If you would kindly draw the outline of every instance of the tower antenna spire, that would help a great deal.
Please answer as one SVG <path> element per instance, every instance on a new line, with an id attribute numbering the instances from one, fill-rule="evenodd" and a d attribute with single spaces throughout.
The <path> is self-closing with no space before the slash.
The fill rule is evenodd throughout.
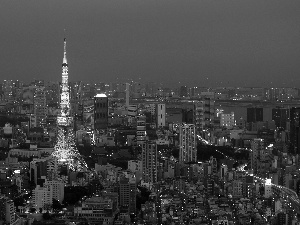
<path id="1" fill-rule="evenodd" d="M 67 64 L 66 48 L 66 29 L 64 29 L 64 51 L 63 64 Z"/>

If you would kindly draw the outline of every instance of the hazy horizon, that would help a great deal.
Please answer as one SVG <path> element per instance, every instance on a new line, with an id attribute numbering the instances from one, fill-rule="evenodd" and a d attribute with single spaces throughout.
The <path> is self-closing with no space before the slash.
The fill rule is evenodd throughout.
<path id="1" fill-rule="evenodd" d="M 1 42 L 0 61 L 0 79 L 18 79 L 26 82 L 34 78 L 38 79 L 58 81 L 61 79 L 61 68 L 63 53 L 63 37 L 67 36 L 67 54 L 69 66 L 69 80 L 89 82 L 114 82 L 130 79 L 138 81 L 140 77 L 141 83 L 152 82 L 161 82 L 168 86 L 178 86 L 183 85 L 209 87 L 300 87 L 300 0 L 267 0 L 263 1 L 241 0 L 218 1 L 212 0 L 163 0 L 140 1 L 136 0 L 91 0 L 87 2 L 78 0 L 53 1 L 2 1 L 0 9 Z"/>

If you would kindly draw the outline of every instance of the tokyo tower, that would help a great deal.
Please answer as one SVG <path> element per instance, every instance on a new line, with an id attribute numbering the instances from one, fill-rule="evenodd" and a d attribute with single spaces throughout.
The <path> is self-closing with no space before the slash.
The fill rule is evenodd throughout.
<path id="1" fill-rule="evenodd" d="M 58 131 L 57 142 L 54 148 L 56 150 L 52 154 L 58 161 L 59 164 L 68 166 L 70 170 L 75 171 L 82 171 L 87 169 L 87 165 L 77 149 L 75 144 L 74 137 L 74 131 L 72 126 L 73 122 L 73 117 L 71 116 L 70 109 L 69 84 L 68 86 L 68 67 L 66 53 L 66 38 L 64 38 L 64 54 L 62 68 L 62 79 L 60 101 L 60 113 L 57 119 Z"/>

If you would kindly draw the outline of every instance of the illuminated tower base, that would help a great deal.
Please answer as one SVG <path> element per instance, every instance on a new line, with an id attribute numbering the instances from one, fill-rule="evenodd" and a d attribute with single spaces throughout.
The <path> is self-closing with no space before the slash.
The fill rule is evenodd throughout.
<path id="1" fill-rule="evenodd" d="M 56 157 L 58 161 L 58 164 L 65 165 L 67 165 L 70 170 L 75 171 L 84 171 L 87 169 L 87 165 L 77 149 L 76 148 L 74 140 L 74 134 L 72 129 L 64 128 L 59 126 L 58 131 L 57 144 L 54 146 L 55 150 L 52 154 L 52 156 Z"/>

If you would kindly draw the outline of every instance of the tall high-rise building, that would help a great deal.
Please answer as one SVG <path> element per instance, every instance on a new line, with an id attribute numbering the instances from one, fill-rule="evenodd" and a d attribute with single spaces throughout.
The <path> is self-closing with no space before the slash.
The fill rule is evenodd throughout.
<path id="1" fill-rule="evenodd" d="M 146 130 L 146 116 L 137 116 L 137 130 L 136 135 L 137 145 L 143 145 L 143 144 L 146 140 L 147 135 Z"/>
<path id="2" fill-rule="evenodd" d="M 260 161 L 261 151 L 263 151 L 266 146 L 265 141 L 262 139 L 253 139 L 251 142 L 251 148 L 252 150 L 250 154 L 251 164 L 251 169 L 253 169 L 254 173 L 258 173 L 257 172 L 259 168 Z"/>
<path id="3" fill-rule="evenodd" d="M 78 102 L 81 103 L 82 97 L 82 93 L 83 83 L 82 81 L 78 81 L 76 82 L 70 82 L 70 99 L 76 101 L 74 102 Z"/>
<path id="4" fill-rule="evenodd" d="M 203 130 L 203 128 L 213 126 L 214 123 L 215 109 L 214 103 L 215 101 L 213 97 L 205 97 L 204 99 L 200 101 L 196 101 L 194 104 L 193 113 L 193 122 L 196 127 L 196 131 L 198 132 Z"/>
<path id="5" fill-rule="evenodd" d="M 256 194 L 255 190 L 255 186 L 253 174 L 252 174 L 245 176 L 245 182 L 243 183 L 244 189 L 243 187 L 244 191 L 243 196 L 247 198 L 251 198 L 255 196 Z"/>
<path id="6" fill-rule="evenodd" d="M 0 222 L 5 222 L 5 224 L 12 224 L 15 222 L 16 214 L 14 203 L 12 200 L 4 196 L 0 196 Z"/>
<path id="7" fill-rule="evenodd" d="M 157 107 L 157 127 L 164 127 L 166 122 L 166 108 L 165 104 L 158 104 Z"/>
<path id="8" fill-rule="evenodd" d="M 203 129 L 205 126 L 204 108 L 204 101 L 197 101 L 194 103 L 193 114 L 193 123 L 196 127 L 196 130 L 199 131 L 203 130 Z"/>
<path id="9" fill-rule="evenodd" d="M 254 123 L 258 122 L 263 121 L 263 108 L 259 108 L 253 107 L 251 108 L 247 108 L 247 122 L 250 123 Z"/>
<path id="10" fill-rule="evenodd" d="M 213 174 L 217 174 L 217 159 L 212 156 L 210 158 L 209 164 L 210 163 L 212 171 Z"/>
<path id="11" fill-rule="evenodd" d="M 292 107 L 290 110 L 290 152 L 299 154 L 300 152 L 300 107 Z"/>
<path id="12" fill-rule="evenodd" d="M 35 183 L 36 185 L 38 182 L 38 178 L 39 180 L 42 176 L 46 176 L 47 174 L 47 159 L 43 158 L 41 159 L 32 159 L 34 160 L 30 162 L 30 172 L 29 170 L 30 176 L 30 181 Z"/>
<path id="13" fill-rule="evenodd" d="M 272 109 L 272 120 L 276 121 L 275 122 L 276 127 L 278 127 L 286 129 L 287 127 L 287 122 L 289 122 L 290 118 L 290 109 L 286 108 L 282 108 L 278 107 Z"/>
<path id="14" fill-rule="evenodd" d="M 136 213 L 136 187 L 136 178 L 133 174 L 133 176 L 129 176 L 128 178 L 124 177 L 121 177 L 120 180 L 119 184 L 120 186 L 120 206 L 122 206 L 128 208 L 128 212 L 131 213 Z"/>
<path id="15" fill-rule="evenodd" d="M 126 83 L 126 91 L 125 89 L 126 95 L 126 106 L 128 109 L 130 102 L 129 104 L 130 92 L 130 84 L 128 83 Z"/>
<path id="16" fill-rule="evenodd" d="M 272 186 L 271 179 L 266 179 L 265 184 L 265 190 L 264 197 L 266 198 L 270 198 L 272 195 Z"/>
<path id="17" fill-rule="evenodd" d="M 147 141 L 143 143 L 142 148 L 142 167 L 143 165 L 142 174 L 143 172 L 142 179 L 147 183 L 152 183 L 152 184 L 157 182 L 157 176 L 158 160 L 157 147 L 156 142 L 152 141 Z"/>
<path id="18" fill-rule="evenodd" d="M 39 127 L 43 127 L 46 125 L 46 121 L 47 115 L 48 110 L 46 102 L 46 97 L 45 88 L 43 87 L 38 87 L 35 89 L 34 98 L 34 112 L 36 121 L 36 126 Z"/>
<path id="19" fill-rule="evenodd" d="M 220 168 L 220 178 L 223 179 L 226 177 L 228 169 L 228 166 L 226 164 L 222 164 Z"/>
<path id="20" fill-rule="evenodd" d="M 212 96 L 208 96 L 204 97 L 204 114 L 205 126 L 208 127 L 212 126 L 214 124 L 215 108 L 215 102 L 214 95 Z"/>
<path id="21" fill-rule="evenodd" d="M 94 98 L 94 129 L 99 130 L 106 130 L 108 126 L 108 97 L 104 94 L 97 94 Z"/>
<path id="22" fill-rule="evenodd" d="M 196 162 L 197 160 L 197 149 L 196 134 L 195 125 L 193 124 L 181 124 L 179 128 L 179 148 L 180 146 L 179 153 L 179 162 L 181 163 Z"/>
<path id="23" fill-rule="evenodd" d="M 58 82 L 49 81 L 51 82 L 47 82 L 45 86 L 45 90 L 46 100 L 47 104 L 56 105 L 59 101 L 60 87 Z"/>
<path id="24" fill-rule="evenodd" d="M 52 180 L 56 180 L 58 177 L 58 161 L 55 157 L 51 157 L 47 162 L 47 180 L 51 181 Z"/>

